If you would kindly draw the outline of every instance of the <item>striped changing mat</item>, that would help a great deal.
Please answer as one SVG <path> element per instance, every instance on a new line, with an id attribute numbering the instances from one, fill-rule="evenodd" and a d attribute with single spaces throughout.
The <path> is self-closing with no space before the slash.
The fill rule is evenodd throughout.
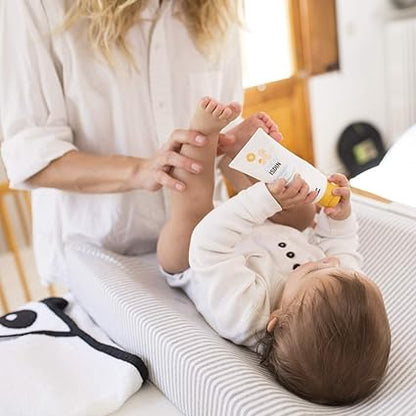
<path id="1" fill-rule="evenodd" d="M 416 408 L 416 314 L 415 288 L 416 274 L 416 215 L 400 213 L 394 208 L 356 196 L 353 202 L 361 225 L 360 233 L 366 272 L 378 283 L 384 295 L 392 330 L 392 347 L 390 364 L 385 382 L 376 394 L 355 406 L 336 408 L 311 404 L 291 394 L 277 384 L 265 370 L 259 367 L 257 357 L 249 351 L 220 338 L 206 323 L 183 293 L 167 286 L 159 272 L 155 256 L 149 255 L 138 258 L 121 256 L 83 243 L 71 243 L 68 248 L 68 259 L 74 294 L 100 326 L 120 345 L 129 351 L 142 357 L 150 370 L 150 378 L 169 399 L 186 415 L 204 416 L 329 415 L 413 415 Z"/>

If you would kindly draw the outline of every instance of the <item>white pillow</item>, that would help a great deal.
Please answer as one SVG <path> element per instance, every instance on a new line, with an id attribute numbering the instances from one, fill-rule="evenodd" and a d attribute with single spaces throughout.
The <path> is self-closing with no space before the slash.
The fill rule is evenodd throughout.
<path id="1" fill-rule="evenodd" d="M 416 192 L 414 192 L 416 179 L 416 165 L 415 161 L 416 149 L 416 124 L 405 132 L 394 144 L 389 150 L 379 165 L 358 175 L 350 181 L 352 186 L 371 192 L 396 202 L 416 207 Z"/>

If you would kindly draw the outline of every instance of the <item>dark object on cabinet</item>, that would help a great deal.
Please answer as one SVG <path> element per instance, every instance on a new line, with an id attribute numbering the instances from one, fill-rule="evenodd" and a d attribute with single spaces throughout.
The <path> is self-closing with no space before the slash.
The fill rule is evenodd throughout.
<path id="1" fill-rule="evenodd" d="M 391 1 L 395 7 L 403 9 L 406 8 L 408 8 L 416 6 L 416 0 L 391 0 Z"/>
<path id="2" fill-rule="evenodd" d="M 338 141 L 337 151 L 339 156 L 347 170 L 350 178 L 355 176 L 364 171 L 379 164 L 386 153 L 386 150 L 379 132 L 374 126 L 366 122 L 356 122 L 347 126 L 342 133 Z"/>

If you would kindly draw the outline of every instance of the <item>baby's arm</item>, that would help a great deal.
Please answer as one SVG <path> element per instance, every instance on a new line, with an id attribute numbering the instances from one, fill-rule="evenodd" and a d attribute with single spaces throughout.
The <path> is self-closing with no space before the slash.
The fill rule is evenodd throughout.
<path id="1" fill-rule="evenodd" d="M 238 252 L 236 247 L 241 240 L 250 233 L 254 226 L 264 223 L 268 217 L 281 209 L 279 205 L 269 192 L 263 183 L 258 183 L 240 193 L 212 211 L 198 224 L 194 231 L 191 239 L 189 260 L 192 271 L 191 277 L 181 285 L 187 294 L 193 301 L 198 309 L 208 322 L 220 335 L 238 344 L 253 345 L 253 339 L 255 332 L 266 327 L 270 311 L 268 283 L 263 276 L 248 267 L 246 256 Z M 258 261 L 263 264 L 268 261 L 265 253 L 258 253 Z"/>
<path id="2" fill-rule="evenodd" d="M 191 268 L 207 260 L 208 266 L 233 257 L 235 247 L 242 238 L 251 233 L 253 226 L 262 224 L 272 215 L 284 209 L 289 209 L 301 204 L 308 203 L 316 197 L 316 192 L 309 192 L 309 187 L 299 174 L 288 186 L 283 178 L 271 184 L 257 183 L 241 192 L 208 214 L 196 227 L 192 237 L 191 246 L 191 256 L 196 263 L 191 263 Z M 214 260 L 210 257 L 203 256 L 199 257 L 194 254 L 200 250 L 216 258 Z"/>
<path id="3" fill-rule="evenodd" d="M 337 206 L 321 210 L 314 233 L 314 240 L 323 250 L 329 256 L 334 256 L 338 257 L 342 266 L 358 270 L 361 268 L 362 258 L 358 251 L 359 246 L 358 231 L 358 224 L 354 213 L 352 212 L 350 198 L 351 194 L 349 184 L 347 179 L 344 175 L 338 174 L 333 174 L 328 179 L 340 186 L 334 189 L 333 193 L 341 197 L 340 201 Z"/>
<path id="4" fill-rule="evenodd" d="M 271 308 L 270 301 L 271 286 L 276 288 L 276 276 L 269 254 L 257 247 L 254 241 L 248 240 L 249 249 L 244 250 L 250 254 L 243 255 L 237 247 L 239 242 L 251 233 L 253 227 L 262 224 L 272 215 L 282 209 L 276 198 L 278 194 L 283 206 L 289 206 L 298 198 L 299 190 L 304 185 L 300 178 L 287 187 L 283 181 L 272 186 L 258 183 L 243 191 L 209 213 L 196 227 L 192 236 L 190 247 L 190 265 L 193 272 L 188 280 L 181 285 L 211 326 L 221 335 L 239 344 L 252 345 L 256 331 L 264 329 L 267 324 Z M 273 187 L 273 196 L 268 188 Z M 253 268 L 253 259 L 258 266 Z M 249 256 L 251 265 L 247 265 Z"/>

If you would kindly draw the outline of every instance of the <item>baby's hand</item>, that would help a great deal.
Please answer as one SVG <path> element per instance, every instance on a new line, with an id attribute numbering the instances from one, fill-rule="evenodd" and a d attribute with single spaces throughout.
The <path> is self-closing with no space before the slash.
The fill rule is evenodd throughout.
<path id="1" fill-rule="evenodd" d="M 334 183 L 339 186 L 332 191 L 333 194 L 341 197 L 339 203 L 334 207 L 328 207 L 324 209 L 325 214 L 331 218 L 335 220 L 344 220 L 349 217 L 351 213 L 350 194 L 351 194 L 348 180 L 343 174 L 336 173 L 328 177 L 328 180 Z"/>
<path id="2" fill-rule="evenodd" d="M 266 184 L 267 188 L 282 208 L 284 210 L 292 208 L 298 205 L 308 204 L 313 201 L 317 194 L 315 191 L 309 193 L 309 185 L 303 180 L 299 174 L 296 174 L 292 182 L 288 185 L 285 179 L 280 179 L 273 183 Z"/>

